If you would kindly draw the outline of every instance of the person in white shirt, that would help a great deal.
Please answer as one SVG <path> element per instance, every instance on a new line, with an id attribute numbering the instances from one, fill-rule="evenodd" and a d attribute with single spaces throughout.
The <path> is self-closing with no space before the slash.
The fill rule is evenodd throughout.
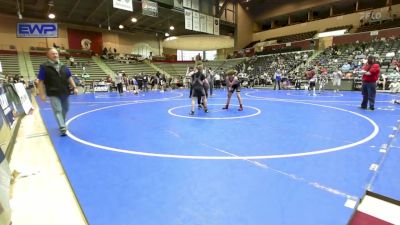
<path id="1" fill-rule="evenodd" d="M 274 77 L 275 82 L 274 86 L 274 90 L 276 90 L 276 86 L 278 86 L 279 91 L 281 89 L 280 82 L 281 84 L 282 74 L 280 69 L 279 69 L 275 72 Z"/>
<path id="2" fill-rule="evenodd" d="M 117 88 L 120 95 L 124 94 L 123 93 L 123 72 L 118 72 L 116 76 L 115 77 L 115 83 L 117 84 Z"/>
<path id="3" fill-rule="evenodd" d="M 215 87 L 219 89 L 221 88 L 221 77 L 219 73 L 215 73 L 214 79 L 215 81 Z"/>
<path id="4" fill-rule="evenodd" d="M 342 74 L 343 73 L 339 70 L 332 72 L 332 79 L 334 91 L 335 93 L 340 91 L 339 90 L 339 89 L 341 85 Z"/>

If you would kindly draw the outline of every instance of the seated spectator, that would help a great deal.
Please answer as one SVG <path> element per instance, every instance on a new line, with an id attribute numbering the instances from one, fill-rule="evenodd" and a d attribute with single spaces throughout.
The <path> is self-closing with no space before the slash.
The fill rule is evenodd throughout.
<path id="1" fill-rule="evenodd" d="M 74 56 L 70 56 L 69 58 L 70 66 L 74 66 L 75 65 L 75 61 L 73 57 Z"/>

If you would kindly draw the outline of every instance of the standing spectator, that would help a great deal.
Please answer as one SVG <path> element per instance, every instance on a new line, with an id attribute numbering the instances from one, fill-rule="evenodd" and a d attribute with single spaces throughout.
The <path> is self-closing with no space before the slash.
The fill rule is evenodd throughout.
<path id="1" fill-rule="evenodd" d="M 376 83 L 379 77 L 380 72 L 380 68 L 379 64 L 375 63 L 375 59 L 373 56 L 369 56 L 367 64 L 365 64 L 360 72 L 362 75 L 363 73 L 362 80 L 362 91 L 363 99 L 361 105 L 361 109 L 366 109 L 368 105 L 368 101 L 369 103 L 369 109 L 374 111 L 375 105 L 376 88 L 377 84 Z"/>
<path id="2" fill-rule="evenodd" d="M 62 136 L 65 136 L 67 132 L 67 128 L 65 122 L 67 111 L 68 113 L 69 105 L 68 98 L 70 90 L 72 86 L 74 94 L 78 94 L 76 86 L 72 78 L 72 74 L 66 65 L 62 64 L 59 60 L 59 56 L 58 51 L 54 48 L 48 49 L 47 56 L 48 60 L 44 63 L 40 65 L 40 68 L 38 76 L 39 82 L 39 95 L 42 101 L 46 101 L 46 95 L 48 96 L 55 116 Z"/>
<path id="3" fill-rule="evenodd" d="M 209 83 L 209 87 L 210 95 L 211 96 L 213 95 L 214 83 L 214 73 L 211 68 L 212 67 L 208 67 L 208 69 L 206 73 L 206 77 Z"/>
<path id="4" fill-rule="evenodd" d="M 280 84 L 282 76 L 280 69 L 279 69 L 275 72 L 274 77 L 275 82 L 274 86 L 274 90 L 276 90 L 276 86 L 278 86 L 279 91 L 281 88 Z"/>
<path id="5" fill-rule="evenodd" d="M 124 74 L 123 72 L 119 72 L 119 74 L 118 72 L 115 78 L 115 83 L 116 83 L 119 94 L 122 95 L 123 93 L 123 74 Z"/>

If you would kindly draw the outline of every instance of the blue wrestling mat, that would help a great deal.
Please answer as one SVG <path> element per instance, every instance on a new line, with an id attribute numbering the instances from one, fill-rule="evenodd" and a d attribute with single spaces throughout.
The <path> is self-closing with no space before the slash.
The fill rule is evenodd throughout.
<path id="1" fill-rule="evenodd" d="M 399 199 L 400 186 L 391 184 L 400 179 L 399 173 L 389 172 L 392 168 L 398 168 L 398 147 L 397 134 L 393 132 L 399 128 L 400 108 L 389 101 L 396 97 L 389 94 L 377 94 L 376 111 L 359 109 L 361 92 L 325 92 L 314 97 L 303 91 L 259 91 L 247 89 L 241 91 L 245 111 L 238 111 L 238 102 L 234 94 L 229 110 L 222 110 L 226 100 L 226 92 L 218 89 L 209 100 L 209 114 L 197 109 L 193 116 L 189 115 L 191 102 L 188 96 L 188 91 L 152 92 L 136 95 L 130 93 L 120 96 L 116 93 L 94 94 L 84 94 L 70 97 L 70 111 L 68 115 L 68 137 L 60 137 L 55 119 L 48 103 L 39 102 L 41 113 L 66 173 L 89 224 L 94 225 L 272 225 L 342 225 L 348 222 L 358 202 L 368 188 Z M 390 151 L 381 151 L 384 146 L 392 146 Z M 373 164 L 381 165 L 377 170 Z"/>

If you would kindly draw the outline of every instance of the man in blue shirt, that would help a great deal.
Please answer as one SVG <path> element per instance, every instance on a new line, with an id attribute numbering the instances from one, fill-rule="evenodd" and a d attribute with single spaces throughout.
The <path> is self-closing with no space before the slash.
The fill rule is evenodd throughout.
<path id="1" fill-rule="evenodd" d="M 70 92 L 70 87 L 73 88 L 74 95 L 78 93 L 76 86 L 73 80 L 71 72 L 67 66 L 63 64 L 59 61 L 59 56 L 58 51 L 54 48 L 48 49 L 47 56 L 48 60 L 44 63 L 40 65 L 40 68 L 38 76 L 39 83 L 38 87 L 39 93 L 41 100 L 46 101 L 46 94 L 49 99 L 60 130 L 62 136 L 65 136 L 67 132 L 65 121 L 66 117 L 69 107 L 68 97 Z"/>

